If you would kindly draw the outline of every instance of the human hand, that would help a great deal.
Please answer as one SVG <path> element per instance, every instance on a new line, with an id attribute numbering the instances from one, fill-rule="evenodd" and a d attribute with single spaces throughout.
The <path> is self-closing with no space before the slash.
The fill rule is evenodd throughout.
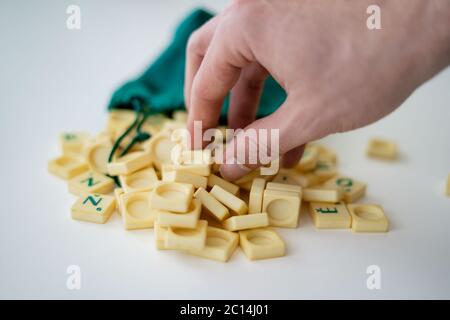
<path id="1" fill-rule="evenodd" d="M 367 14 L 366 9 L 373 1 L 364 0 L 346 1 L 308 0 L 251 1 L 235 1 L 225 10 L 192 34 L 188 44 L 185 81 L 185 101 L 189 111 L 188 128 L 192 136 L 195 121 L 202 121 L 203 130 L 217 126 L 223 100 L 231 90 L 228 124 L 230 128 L 259 129 L 279 129 L 279 150 L 285 166 L 291 166 L 299 160 L 306 143 L 333 133 L 347 131 L 361 127 L 380 119 L 395 109 L 421 84 L 450 63 L 450 2 L 435 0 L 429 1 L 413 0 L 377 1 L 381 9 L 382 30 L 369 30 L 366 25 Z M 287 93 L 287 98 L 277 111 L 266 117 L 255 121 L 256 112 L 264 81 L 270 73 Z M 247 173 L 248 169 L 236 164 L 225 163 L 221 167 L 221 174 L 229 180 L 234 180 Z M 226 160 L 234 157 L 233 148 L 227 148 L 225 154 Z M 237 145 L 237 140 L 243 137 L 237 136 L 230 143 Z M 245 164 L 249 168 L 255 168 L 260 164 Z M 238 151 L 249 153 L 248 149 Z M 240 146 L 249 146 L 243 142 Z"/>

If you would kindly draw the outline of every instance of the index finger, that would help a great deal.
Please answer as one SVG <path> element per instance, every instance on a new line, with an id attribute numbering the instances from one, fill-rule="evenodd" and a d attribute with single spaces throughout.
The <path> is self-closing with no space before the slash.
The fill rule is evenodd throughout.
<path id="1" fill-rule="evenodd" d="M 221 108 L 224 100 L 226 96 L 237 82 L 242 67 L 249 63 L 235 48 L 239 47 L 229 43 L 231 37 L 223 32 L 218 28 L 214 36 L 198 71 L 193 81 L 190 98 L 190 104 L 188 122 L 187 127 L 190 133 L 194 149 L 201 148 L 201 137 L 194 137 L 194 121 L 201 121 L 203 131 L 217 126 L 219 120 Z"/>

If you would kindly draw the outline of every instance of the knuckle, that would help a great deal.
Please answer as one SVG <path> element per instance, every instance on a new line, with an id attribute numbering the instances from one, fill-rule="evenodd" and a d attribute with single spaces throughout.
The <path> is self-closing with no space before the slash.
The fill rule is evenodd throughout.
<path id="1" fill-rule="evenodd" d="M 188 40 L 187 46 L 187 50 L 190 52 L 195 53 L 199 53 L 201 50 L 202 46 L 201 35 L 200 30 L 195 30 L 190 36 Z"/>

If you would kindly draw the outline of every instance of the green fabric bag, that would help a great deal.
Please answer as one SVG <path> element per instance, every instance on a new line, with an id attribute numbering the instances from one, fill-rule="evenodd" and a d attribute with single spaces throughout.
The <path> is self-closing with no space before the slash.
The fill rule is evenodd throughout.
<path id="1" fill-rule="evenodd" d="M 131 98 L 136 98 L 140 100 L 143 105 L 149 107 L 152 113 L 165 113 L 170 114 L 172 111 L 185 109 L 183 90 L 184 84 L 185 54 L 187 42 L 191 33 L 200 27 L 214 15 L 202 9 L 197 9 L 187 16 L 177 28 L 172 41 L 153 64 L 138 78 L 128 82 L 118 89 L 113 95 L 108 108 L 109 110 L 119 108 L 132 109 Z M 272 77 L 266 80 L 257 115 L 258 117 L 262 117 L 272 113 L 282 104 L 286 97 L 286 93 Z M 223 104 L 221 115 L 221 123 L 226 123 L 226 116 L 228 108 L 228 97 Z"/>

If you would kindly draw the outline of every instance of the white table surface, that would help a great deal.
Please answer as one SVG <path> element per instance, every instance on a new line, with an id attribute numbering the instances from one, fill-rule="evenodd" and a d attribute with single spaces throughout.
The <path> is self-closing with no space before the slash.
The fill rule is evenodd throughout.
<path id="1" fill-rule="evenodd" d="M 445 71 L 414 93 L 401 108 L 383 120 L 359 130 L 326 138 L 324 143 L 338 151 L 340 171 L 368 183 L 366 202 L 378 203 L 384 207 L 391 222 L 391 231 L 386 234 L 353 234 L 349 231 L 317 231 L 305 214 L 298 229 L 278 229 L 287 244 L 287 257 L 255 262 L 248 261 L 240 250 L 225 264 L 189 256 L 176 252 L 159 252 L 154 248 L 153 230 L 124 231 L 118 216 L 114 215 L 105 226 L 75 221 L 70 218 L 70 207 L 76 198 L 69 194 L 65 183 L 47 173 L 47 160 L 58 155 L 57 135 L 64 130 L 86 130 L 96 134 L 106 123 L 106 104 L 114 88 L 143 69 L 167 43 L 178 20 L 200 2 L 196 1 L 0 1 L 0 136 L 3 153 L 0 161 L 2 172 L 0 211 L 0 298 L 162 298 L 248 299 L 253 298 L 288 299 L 303 298 L 450 298 L 450 197 L 444 196 L 444 182 L 450 171 L 450 69 Z M 368 139 L 375 136 L 391 138 L 398 142 L 402 155 L 399 161 L 389 164 L 365 158 L 364 151 Z M 65 7 L 73 3 L 81 6 L 82 27 L 81 31 L 67 31 Z M 81 289 L 72 291 L 66 288 L 66 267 L 79 264 L 81 271 Z M 381 267 L 381 290 L 368 290 L 366 269 L 370 264 Z M 220 9 L 226 2 L 220 1 L 210 8 Z"/>

